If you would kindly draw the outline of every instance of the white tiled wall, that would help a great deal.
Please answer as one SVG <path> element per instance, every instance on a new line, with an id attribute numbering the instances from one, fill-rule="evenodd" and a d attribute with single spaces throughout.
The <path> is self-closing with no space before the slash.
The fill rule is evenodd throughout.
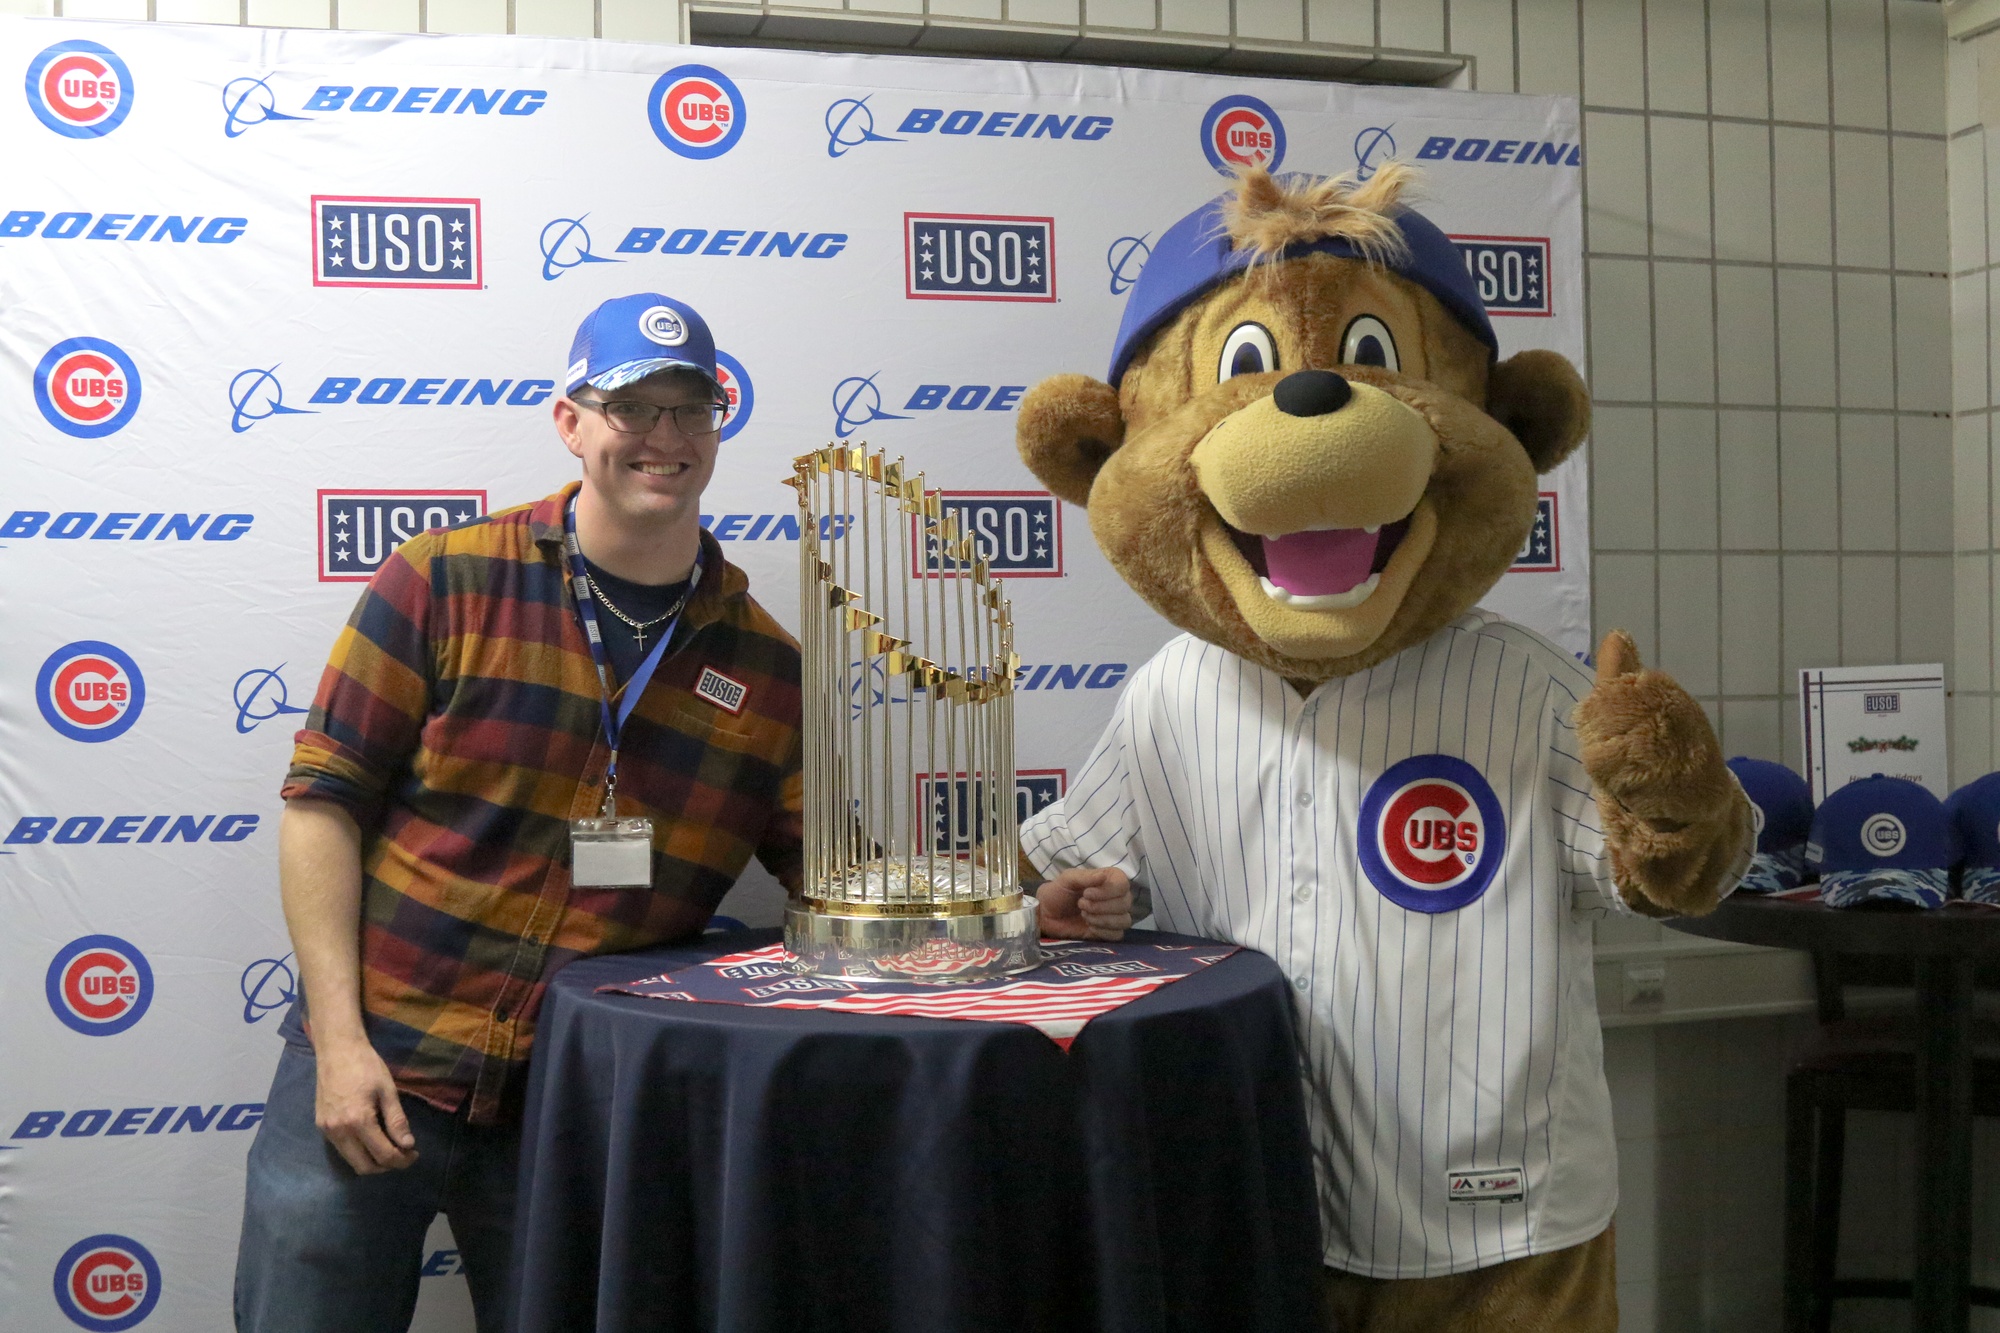
<path id="1" fill-rule="evenodd" d="M 1992 425 L 2000 399 L 2000 33 L 1948 50 L 1942 7 L 1927 0 L 789 0 L 769 8 L 1139 31 L 1214 42 L 1343 47 L 1466 59 L 1465 83 L 1487 90 L 1579 94 L 1583 102 L 1592 344 L 1595 599 L 1599 629 L 1622 626 L 1705 702 L 1731 752 L 1797 760 L 1795 670 L 1804 665 L 1946 660 L 1953 688 L 1954 768 L 1961 780 L 1993 767 L 1999 478 Z M 1605 1036 L 1621 1154 L 1620 1293 L 1626 1330 L 1767 1330 L 1777 1325 L 1783 1068 L 1811 1021 L 1796 1017 L 1611 1029 Z M 675 0 L 0 0 L 0 12 L 172 21 L 676 40 L 684 29 Z M 1908 1271 L 1910 1139 L 1906 1119 L 1857 1116 L 1850 1130 L 1843 1274 L 1886 1277 Z M 1983 1126 L 1978 1155 L 1978 1280 L 2000 1286 L 1995 1126 Z M 1836 1329 L 1907 1328 L 1894 1302 L 1843 1302 Z M 1660 931 L 1644 922 L 1606 933 L 1608 945 L 1647 945 Z M 2000 1318 L 1981 1310 L 1973 1327 L 2000 1330 Z"/>

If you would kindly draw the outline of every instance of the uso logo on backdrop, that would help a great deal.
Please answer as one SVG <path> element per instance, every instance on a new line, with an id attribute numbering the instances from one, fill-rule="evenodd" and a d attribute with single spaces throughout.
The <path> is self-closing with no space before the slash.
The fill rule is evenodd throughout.
<path id="1" fill-rule="evenodd" d="M 48 350 L 36 367 L 32 391 L 43 416 L 58 429 L 73 437 L 91 439 L 113 434 L 131 421 L 140 402 L 141 380 L 135 363 L 121 348 L 105 340 L 89 337 L 66 338 Z"/>
<path id="2" fill-rule="evenodd" d="M 151 969 L 143 954 L 127 941 L 108 935 L 93 935 L 77 939 L 60 950 L 51 961 L 45 977 L 46 998 L 56 1017 L 73 1030 L 88 1036 L 108 1036 L 123 1032 L 138 1022 L 149 1008 L 155 988 Z"/>
<path id="3" fill-rule="evenodd" d="M 742 94 L 729 78 L 708 65 L 690 64 L 673 68 L 660 76 L 649 94 L 648 113 L 653 132 L 666 147 L 677 154 L 692 159 L 711 159 L 729 151 L 742 137 L 746 108 Z"/>
<path id="4" fill-rule="evenodd" d="M 992 215 L 905 213 L 906 299 L 1055 302 L 1053 218 Z"/>
<path id="5" fill-rule="evenodd" d="M 1409 757 L 1391 766 L 1372 784 L 1362 800 L 1357 831 L 1361 865 L 1370 882 L 1388 899 L 1409 910 L 1430 913 L 1454 911 L 1478 899 L 1490 884 L 1506 851 L 1504 815 L 1488 781 L 1469 763 L 1453 756 L 1427 754 Z"/>
<path id="6" fill-rule="evenodd" d="M 1284 127 L 1276 112 L 1262 100 L 1246 95 L 1233 95 L 1219 100 L 1210 107 L 1201 124 L 1200 141 L 1207 160 L 1217 171 L 1227 174 L 1236 166 L 1261 166 L 1273 172 L 1278 170 L 1285 154 L 1286 138 Z"/>
<path id="7" fill-rule="evenodd" d="M 460 489 L 444 490 L 379 489 L 352 490 L 322 489 L 317 492 L 319 564 L 318 582 L 366 582 L 394 549 L 422 532 L 468 523 L 488 512 L 485 490 Z"/>
<path id="8" fill-rule="evenodd" d="M 37 676 L 36 699 L 44 718 L 54 730 L 72 740 L 93 743 L 111 740 L 129 730 L 140 714 L 145 701 L 145 681 L 134 660 L 116 646 L 100 641 L 75 641 L 58 649 L 46 659 Z"/>
<path id="9" fill-rule="evenodd" d="M 314 239 L 314 285 L 375 288 L 478 289 L 483 285 L 480 200 L 457 198 L 314 196 L 310 197 Z"/>
<path id="10" fill-rule="evenodd" d="M 66 1317 L 82 1328 L 112 1333 L 133 1327 L 149 1315 L 159 1299 L 161 1281 L 158 1264 L 144 1246 L 129 1238 L 113 1234 L 100 1234 L 83 1239 L 64 1253 L 56 1265 L 53 1284 L 56 1303 Z"/>
<path id="11" fill-rule="evenodd" d="M 56 44 L 39 53 L 27 67 L 26 92 L 31 110 L 46 127 L 69 138 L 89 138 L 105 135 L 118 127 L 130 112 L 134 94 L 129 69 L 115 53 L 95 41 L 73 40 Z"/>

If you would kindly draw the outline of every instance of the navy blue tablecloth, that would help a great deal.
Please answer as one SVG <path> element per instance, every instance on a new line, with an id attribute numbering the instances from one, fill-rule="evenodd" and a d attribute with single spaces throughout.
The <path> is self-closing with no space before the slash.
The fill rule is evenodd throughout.
<path id="1" fill-rule="evenodd" d="M 637 954 L 580 960 L 555 977 L 540 1017 L 526 1110 L 517 1237 L 518 1331 L 590 1330 L 594 1333 L 955 1333 L 1066 1330 L 1291 1333 L 1317 1325 L 1318 1230 L 1289 991 L 1270 959 L 1246 950 L 1089 1023 L 1067 1054 L 1029 1026 L 648 1000 L 594 990 L 774 941 L 777 931 L 750 931 Z"/>

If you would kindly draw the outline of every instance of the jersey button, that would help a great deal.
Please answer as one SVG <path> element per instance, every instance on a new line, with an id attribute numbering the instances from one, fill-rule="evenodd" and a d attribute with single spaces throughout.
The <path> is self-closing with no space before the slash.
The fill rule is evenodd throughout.
<path id="1" fill-rule="evenodd" d="M 1293 977 L 1293 984 L 1297 990 L 1303 991 L 1307 989 L 1309 983 L 1307 976 L 1300 974 Z"/>
<path id="2" fill-rule="evenodd" d="M 1312 796 L 1310 791 L 1302 790 L 1297 793 L 1296 800 L 1297 804 L 1301 807 L 1309 807 L 1312 803 Z"/>
<path id="3" fill-rule="evenodd" d="M 1308 884 L 1302 884 L 1295 890 L 1294 899 L 1301 903 L 1309 901 L 1312 895 L 1312 887 Z"/>

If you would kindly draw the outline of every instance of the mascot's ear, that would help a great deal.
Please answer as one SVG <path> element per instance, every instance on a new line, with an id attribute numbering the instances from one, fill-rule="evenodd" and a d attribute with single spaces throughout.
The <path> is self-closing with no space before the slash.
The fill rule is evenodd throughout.
<path id="1" fill-rule="evenodd" d="M 1017 417 L 1017 446 L 1024 463 L 1054 495 L 1079 506 L 1087 506 L 1094 477 L 1123 440 L 1124 426 L 1117 391 L 1105 383 L 1080 374 L 1061 374 L 1040 382 L 1021 400 Z"/>
<path id="2" fill-rule="evenodd" d="M 1571 453 L 1588 432 L 1591 406 L 1585 386 L 1571 364 L 1559 354 L 1545 350 L 1527 350 L 1493 366 L 1489 374 L 1487 411 L 1521 441 L 1538 473 L 1549 471 Z"/>

